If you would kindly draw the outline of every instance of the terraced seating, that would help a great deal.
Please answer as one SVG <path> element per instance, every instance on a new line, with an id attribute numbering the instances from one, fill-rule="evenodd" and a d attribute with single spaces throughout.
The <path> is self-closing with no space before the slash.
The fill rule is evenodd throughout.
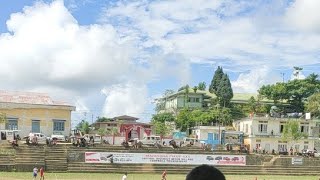
<path id="1" fill-rule="evenodd" d="M 68 166 L 67 158 L 67 148 L 64 146 L 55 146 L 51 147 L 47 147 L 45 153 L 45 165 L 46 171 L 63 172 L 65 172 L 66 171 Z"/>
<path id="2" fill-rule="evenodd" d="M 24 145 L 19 146 L 16 150 L 8 146 L 0 149 L 6 149 L 7 152 L 16 152 L 10 154 L 0 155 L 0 171 L 31 171 L 34 166 L 44 166 L 47 172 L 90 172 L 113 173 L 121 173 L 125 172 L 134 173 L 162 173 L 165 168 L 169 174 L 186 174 L 197 165 L 176 165 L 154 164 L 98 164 L 84 163 L 84 152 L 111 152 L 154 153 L 164 153 L 195 154 L 231 154 L 223 151 L 218 151 L 212 152 L 203 150 L 198 147 L 185 147 L 177 149 L 173 149 L 170 147 L 164 147 L 160 149 L 153 147 L 145 147 L 141 149 L 127 149 L 122 146 L 99 146 L 83 148 L 74 147 L 70 145 L 62 145 L 61 144 L 52 147 L 42 146 L 36 147 Z M 251 155 L 247 157 L 247 159 L 249 165 L 245 166 L 217 166 L 224 174 L 235 175 L 267 175 L 271 174 L 278 175 L 319 175 L 320 163 L 320 158 L 304 158 L 303 161 L 308 164 L 308 166 L 296 165 L 291 165 L 291 157 L 283 156 L 260 156 Z M 72 154 L 78 157 L 69 159 Z"/>

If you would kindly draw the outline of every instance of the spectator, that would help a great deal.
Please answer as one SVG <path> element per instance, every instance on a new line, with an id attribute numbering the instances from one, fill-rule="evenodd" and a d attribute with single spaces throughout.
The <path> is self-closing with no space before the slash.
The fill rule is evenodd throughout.
<path id="1" fill-rule="evenodd" d="M 215 168 L 215 167 L 207 165 L 201 165 L 191 170 L 186 177 L 186 180 L 225 180 L 225 177 L 222 172 Z"/>

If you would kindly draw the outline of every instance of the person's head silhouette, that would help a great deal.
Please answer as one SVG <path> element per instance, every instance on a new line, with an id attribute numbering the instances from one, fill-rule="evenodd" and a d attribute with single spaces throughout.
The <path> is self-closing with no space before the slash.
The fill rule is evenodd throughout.
<path id="1" fill-rule="evenodd" d="M 190 171 L 186 177 L 186 180 L 225 180 L 225 177 L 221 171 L 212 166 L 206 165 L 201 165 L 197 167 L 196 167 Z"/>

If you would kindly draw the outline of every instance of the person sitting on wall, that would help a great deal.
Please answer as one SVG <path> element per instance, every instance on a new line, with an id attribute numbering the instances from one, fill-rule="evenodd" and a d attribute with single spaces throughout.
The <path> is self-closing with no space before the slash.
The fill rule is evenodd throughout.
<path id="1" fill-rule="evenodd" d="M 196 167 L 189 172 L 186 177 L 186 180 L 225 180 L 225 177 L 223 173 L 219 170 L 212 166 L 206 165 L 201 165 L 197 167 Z"/>
<path id="2" fill-rule="evenodd" d="M 129 148 L 129 143 L 127 141 L 123 140 L 124 141 L 120 144 L 124 147 L 127 148 Z"/>
<path id="3" fill-rule="evenodd" d="M 172 140 L 170 142 L 169 140 L 169 145 L 172 146 L 173 149 L 179 148 L 178 147 L 176 143 L 176 141 Z"/>

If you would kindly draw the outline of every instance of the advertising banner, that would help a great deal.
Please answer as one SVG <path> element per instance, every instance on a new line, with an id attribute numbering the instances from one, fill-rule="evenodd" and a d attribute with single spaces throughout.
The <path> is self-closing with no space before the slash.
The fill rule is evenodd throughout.
<path id="1" fill-rule="evenodd" d="M 303 158 L 301 157 L 292 157 L 292 165 L 302 165 L 303 163 Z"/>
<path id="2" fill-rule="evenodd" d="M 216 165 L 224 165 L 245 166 L 246 164 L 246 156 L 238 155 L 210 155 L 188 154 L 175 154 L 153 153 L 129 153 L 107 152 L 85 152 L 85 163 L 100 163 L 133 164 L 166 164 L 199 165 L 203 164 Z"/>

